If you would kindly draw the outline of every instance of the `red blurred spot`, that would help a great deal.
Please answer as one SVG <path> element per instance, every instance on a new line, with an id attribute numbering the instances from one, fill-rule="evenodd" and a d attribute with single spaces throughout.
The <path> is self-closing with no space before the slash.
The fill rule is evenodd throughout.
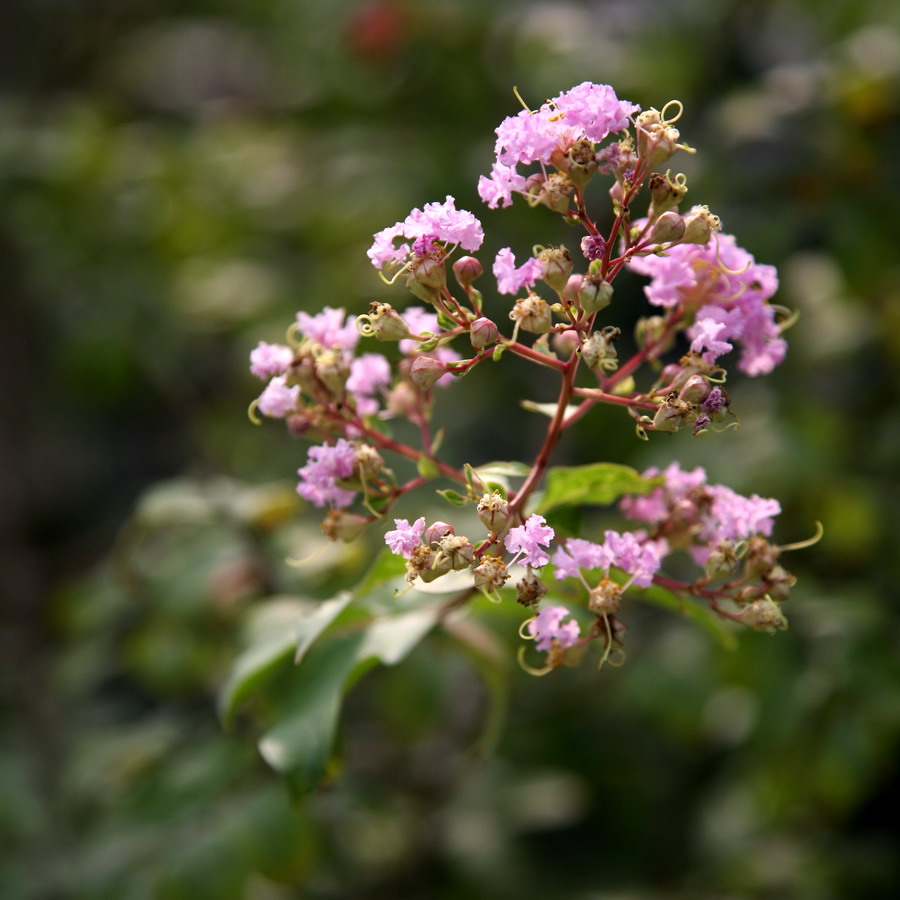
<path id="1" fill-rule="evenodd" d="M 360 57 L 376 60 L 389 57 L 400 48 L 408 36 L 408 17 L 403 5 L 395 0 L 373 0 L 362 5 L 351 14 L 347 24 L 347 44 Z"/>

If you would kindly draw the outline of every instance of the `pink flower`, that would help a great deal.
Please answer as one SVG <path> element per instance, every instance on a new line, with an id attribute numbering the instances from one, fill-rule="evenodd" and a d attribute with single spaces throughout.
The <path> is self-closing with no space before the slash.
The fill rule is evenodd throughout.
<path id="1" fill-rule="evenodd" d="M 531 287 L 542 275 L 542 265 L 537 258 L 531 257 L 519 268 L 515 268 L 515 255 L 509 247 L 500 250 L 497 255 L 493 267 L 493 272 L 498 282 L 498 292 L 506 294 L 514 294 L 524 287 Z"/>
<path id="2" fill-rule="evenodd" d="M 311 447 L 308 452 L 308 463 L 297 471 L 301 480 L 297 487 L 297 492 L 318 507 L 330 504 L 336 507 L 345 507 L 351 504 L 356 493 L 339 487 L 335 482 L 353 475 L 356 464 L 356 452 L 352 444 L 341 437 L 333 446 L 325 445 Z"/>
<path id="3" fill-rule="evenodd" d="M 504 541 L 506 549 L 515 555 L 513 562 L 519 560 L 522 564 L 540 568 L 549 561 L 549 555 L 540 547 L 548 547 L 554 535 L 554 530 L 545 524 L 546 521 L 542 515 L 534 514 L 527 519 L 524 525 L 510 529 Z"/>
<path id="4" fill-rule="evenodd" d="M 413 251 L 407 242 L 395 247 L 394 242 L 401 237 L 414 242 L 424 238 L 431 238 L 418 244 L 420 250 L 426 243 L 430 251 L 431 243 L 436 240 L 448 245 L 459 246 L 468 251 L 475 251 L 481 246 L 484 236 L 481 223 L 471 212 L 456 209 L 454 197 L 448 195 L 443 203 L 427 203 L 422 210 L 413 209 L 406 219 L 378 232 L 368 254 L 374 266 L 380 269 L 390 263 L 404 265 Z"/>
<path id="5" fill-rule="evenodd" d="M 633 113 L 640 111 L 640 107 L 627 101 L 620 101 L 611 87 L 605 84 L 597 84 L 586 81 L 554 98 L 552 103 L 558 113 L 562 115 L 566 125 L 580 128 L 586 138 L 596 143 L 601 142 L 611 133 L 623 130 L 628 126 L 629 118 Z"/>
<path id="6" fill-rule="evenodd" d="M 267 416 L 274 418 L 282 418 L 295 411 L 299 397 L 300 387 L 296 385 L 288 387 L 284 376 L 276 376 L 268 384 L 258 399 L 257 404 L 258 410 Z"/>
<path id="7" fill-rule="evenodd" d="M 385 534 L 385 542 L 394 554 L 399 555 L 409 559 L 416 548 L 422 544 L 422 537 L 425 527 L 425 518 L 420 516 L 411 526 L 407 519 L 394 519 L 396 530 L 390 531 Z"/>
<path id="8" fill-rule="evenodd" d="M 271 344 L 262 341 L 250 352 L 250 373 L 265 381 L 273 376 L 284 374 L 291 362 L 294 354 L 292 348 L 278 344 Z"/>
<path id="9" fill-rule="evenodd" d="M 555 640 L 560 647 L 565 648 L 572 646 L 580 636 L 580 628 L 574 618 L 562 625 L 562 619 L 570 614 L 564 606 L 551 606 L 541 609 L 535 618 L 528 622 L 526 628 L 529 634 L 535 639 L 537 649 L 543 651 L 550 650 Z"/>
<path id="10" fill-rule="evenodd" d="M 326 307 L 319 313 L 311 316 L 304 312 L 297 312 L 297 328 L 307 338 L 327 348 L 337 348 L 347 351 L 353 351 L 356 346 L 360 336 L 356 328 L 355 317 L 347 315 L 345 319 L 345 310 Z"/>
<path id="11" fill-rule="evenodd" d="M 389 386 L 391 381 L 391 372 L 390 363 L 383 355 L 376 353 L 365 353 L 350 362 L 350 374 L 345 386 L 347 391 L 352 395 L 356 403 L 357 411 L 362 415 L 372 415 L 378 411 L 378 402 L 374 399 L 380 390 Z"/>
<path id="12" fill-rule="evenodd" d="M 700 319 L 701 312 L 690 330 L 690 335 L 693 339 L 689 349 L 693 352 L 700 353 L 704 350 L 703 357 L 707 362 L 712 363 L 720 356 L 732 350 L 734 345 L 720 339 L 721 334 L 729 332 L 728 324 L 724 320 L 729 314 L 725 311 L 718 307 L 704 307 L 703 313 L 708 310 L 709 314 Z"/>
<path id="13" fill-rule="evenodd" d="M 641 543 L 632 532 L 619 533 L 608 529 L 605 533 L 606 539 L 603 546 L 603 554 L 605 558 L 605 567 L 608 571 L 609 567 L 614 566 L 633 576 L 630 582 L 639 587 L 648 587 L 661 565 L 660 545 L 653 542 Z"/>
<path id="14" fill-rule="evenodd" d="M 588 570 L 604 567 L 603 546 L 584 539 L 576 538 L 568 538 L 563 546 L 558 547 L 553 557 L 553 563 L 555 567 L 555 577 L 559 580 L 569 577 L 578 577 L 581 569 Z"/>
<path id="15" fill-rule="evenodd" d="M 513 192 L 524 192 L 526 181 L 525 177 L 517 173 L 514 167 L 509 167 L 496 160 L 493 165 L 490 177 L 480 175 L 478 185 L 478 193 L 482 200 L 488 204 L 489 208 L 505 207 L 511 205 Z"/>

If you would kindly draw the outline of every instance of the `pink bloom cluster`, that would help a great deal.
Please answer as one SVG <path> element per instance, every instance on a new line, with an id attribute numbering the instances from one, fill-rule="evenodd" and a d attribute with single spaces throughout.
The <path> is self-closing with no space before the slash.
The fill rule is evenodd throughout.
<path id="1" fill-rule="evenodd" d="M 699 541 L 692 549 L 693 556 L 699 563 L 705 561 L 711 547 L 724 540 L 739 541 L 758 535 L 769 536 L 774 526 L 773 517 L 782 511 L 778 500 L 757 496 L 743 497 L 724 485 L 708 485 L 705 470 L 699 467 L 690 472 L 683 472 L 675 461 L 662 472 L 652 467 L 642 474 L 646 477 L 655 477 L 662 474 L 665 483 L 645 496 L 623 498 L 620 508 L 630 517 L 654 526 L 660 531 L 688 533 Z"/>
<path id="2" fill-rule="evenodd" d="M 404 265 L 417 250 L 422 254 L 430 248 L 432 241 L 440 241 L 447 245 L 459 246 L 468 251 L 477 251 L 485 238 L 481 224 L 471 212 L 456 209 L 454 197 L 448 195 L 444 203 L 429 203 L 421 210 L 415 208 L 404 220 L 382 230 L 374 236 L 374 242 L 367 253 L 374 266 L 380 270 L 389 264 Z M 406 241 L 395 247 L 398 237 L 415 242 L 413 249 Z"/>
<path id="3" fill-rule="evenodd" d="M 544 517 L 533 513 L 522 526 L 511 528 L 505 538 L 504 544 L 507 550 L 515 555 L 511 563 L 518 561 L 525 565 L 536 567 L 543 567 L 549 560 L 549 555 L 541 548 L 548 547 L 554 536 L 554 530 L 547 525 Z"/>
<path id="4" fill-rule="evenodd" d="M 250 354 L 250 372 L 260 379 L 265 380 L 275 376 L 284 374 L 290 365 L 294 355 L 293 351 L 290 347 L 279 344 L 271 344 L 260 341 L 257 346 Z"/>
<path id="5" fill-rule="evenodd" d="M 661 565 L 662 557 L 669 551 L 666 541 L 641 539 L 631 532 L 620 533 L 607 529 L 604 544 L 598 544 L 582 539 L 570 538 L 563 547 L 558 548 L 554 555 L 555 577 L 560 580 L 569 577 L 580 577 L 581 570 L 604 569 L 608 575 L 610 568 L 614 566 L 632 576 L 631 582 L 639 587 L 648 587 Z"/>
<path id="6" fill-rule="evenodd" d="M 412 555 L 415 549 L 423 543 L 422 538 L 425 528 L 425 517 L 420 517 L 411 524 L 405 519 L 394 519 L 395 529 L 385 534 L 385 542 L 394 554 L 409 559 Z"/>
<path id="7" fill-rule="evenodd" d="M 694 323 L 686 332 L 691 341 L 691 350 L 701 353 L 706 362 L 714 363 L 718 357 L 732 350 L 735 342 L 742 345 L 738 368 L 752 376 L 769 373 L 786 355 L 786 344 L 775 321 L 775 309 L 767 302 L 777 290 L 778 282 L 775 267 L 756 263 L 752 255 L 737 245 L 734 236 L 719 233 L 706 244 L 679 244 L 667 249 L 666 254 L 632 258 L 629 263 L 631 269 L 652 279 L 644 290 L 649 301 L 654 305 L 671 308 L 681 303 L 695 312 Z"/>
<path id="8" fill-rule="evenodd" d="M 541 609 L 539 613 L 527 624 L 526 628 L 530 636 L 535 639 L 537 649 L 543 651 L 551 650 L 554 640 L 562 648 L 570 647 L 576 642 L 580 635 L 580 630 L 577 622 L 571 619 L 563 624 L 562 620 L 570 614 L 564 606 L 549 606 Z"/>
<path id="9" fill-rule="evenodd" d="M 271 379 L 257 401 L 257 409 L 265 415 L 274 418 L 284 418 L 295 411 L 299 397 L 300 389 L 298 385 L 290 386 L 286 385 L 286 376 L 280 375 Z"/>
<path id="10" fill-rule="evenodd" d="M 535 111 L 523 110 L 515 116 L 507 117 L 496 129 L 495 160 L 490 177 L 481 176 L 478 187 L 480 197 L 492 208 L 510 205 L 513 191 L 523 191 L 526 179 L 516 171 L 519 164 L 549 163 L 555 151 L 564 152 L 579 139 L 599 143 L 611 134 L 627 127 L 630 116 L 641 109 L 631 102 L 619 100 L 610 85 L 584 82 L 555 97 Z"/>
<path id="11" fill-rule="evenodd" d="M 522 266 L 515 268 L 515 256 L 510 247 L 500 249 L 493 265 L 493 273 L 498 283 L 498 291 L 503 294 L 515 294 L 524 287 L 532 287 L 542 274 L 542 265 L 539 259 L 531 256 Z"/>
<path id="12" fill-rule="evenodd" d="M 340 487 L 335 482 L 353 475 L 356 464 L 356 451 L 351 443 L 342 438 L 333 445 L 314 446 L 308 450 L 308 464 L 298 470 L 300 481 L 297 487 L 297 492 L 318 507 L 329 505 L 342 508 L 351 505 L 357 493 Z"/>

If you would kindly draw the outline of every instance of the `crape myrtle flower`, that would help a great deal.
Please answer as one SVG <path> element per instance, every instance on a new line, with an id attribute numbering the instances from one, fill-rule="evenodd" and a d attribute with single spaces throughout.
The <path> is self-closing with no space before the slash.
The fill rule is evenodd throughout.
<path id="1" fill-rule="evenodd" d="M 579 141 L 598 143 L 627 126 L 630 116 L 641 108 L 627 101 L 619 100 L 610 86 L 587 81 L 553 98 L 535 111 L 525 110 L 505 119 L 495 130 L 497 137 L 495 145 L 496 159 L 489 177 L 481 176 L 478 186 L 479 195 L 491 208 L 510 205 L 513 192 L 525 192 L 525 178 L 516 170 L 519 164 L 541 163 L 548 164 L 556 153 L 564 153 Z"/>
<path id="2" fill-rule="evenodd" d="M 313 446 L 308 450 L 308 464 L 298 470 L 300 481 L 297 487 L 297 493 L 318 507 L 329 505 L 341 508 L 351 505 L 357 493 L 340 487 L 335 482 L 353 475 L 356 465 L 357 454 L 353 444 L 340 437 L 334 445 Z"/>
<path id="3" fill-rule="evenodd" d="M 471 212 L 456 209 L 454 197 L 448 195 L 444 203 L 427 203 L 422 210 L 414 209 L 405 220 L 382 230 L 374 236 L 374 242 L 367 253 L 374 266 L 380 270 L 389 264 L 404 265 L 417 250 L 423 255 L 432 253 L 434 240 L 454 246 L 458 245 L 470 252 L 478 250 L 483 242 L 483 230 L 480 222 Z M 399 237 L 414 242 L 414 248 L 405 242 L 397 246 L 395 242 Z"/>
<path id="4" fill-rule="evenodd" d="M 532 514 L 523 525 L 510 529 L 505 538 L 504 543 L 507 550 L 515 555 L 510 564 L 517 561 L 536 568 L 541 567 L 549 561 L 549 556 L 541 547 L 548 547 L 554 536 L 554 529 L 547 525 L 544 517 L 538 514 Z"/>
<path id="5" fill-rule="evenodd" d="M 652 279 L 644 289 L 650 304 L 670 308 L 682 304 L 694 313 L 694 322 L 686 331 L 693 351 L 701 354 L 706 362 L 711 364 L 738 343 L 741 349 L 738 368 L 746 374 L 754 376 L 768 373 L 783 360 L 786 353 L 786 343 L 775 320 L 776 309 L 767 302 L 776 293 L 778 282 L 775 267 L 756 263 L 752 255 L 737 245 L 734 236 L 722 233 L 704 244 L 678 244 L 667 249 L 665 254 L 631 258 L 628 264 L 631 269 Z"/>
<path id="6" fill-rule="evenodd" d="M 562 620 L 569 615 L 569 611 L 563 606 L 550 606 L 544 608 L 532 619 L 525 626 L 528 633 L 536 642 L 536 648 L 541 651 L 549 651 L 555 643 L 563 649 L 572 646 L 578 639 L 580 635 L 580 629 L 578 624 L 573 618 L 563 624 Z"/>
<path id="7" fill-rule="evenodd" d="M 522 266 L 515 268 L 515 255 L 509 247 L 499 250 L 493 265 L 493 271 L 498 283 L 498 291 L 503 294 L 515 294 L 523 288 L 533 286 L 542 275 L 543 268 L 539 259 L 531 256 Z"/>
<path id="8" fill-rule="evenodd" d="M 274 418 L 283 418 L 295 411 L 298 402 L 300 387 L 296 385 L 287 387 L 285 375 L 273 377 L 258 399 L 255 407 L 265 415 Z"/>
<path id="9" fill-rule="evenodd" d="M 355 349 L 360 336 L 356 327 L 355 316 L 347 316 L 343 308 L 335 309 L 326 306 L 320 313 L 312 316 L 302 311 L 297 313 L 297 330 L 307 338 L 326 348 L 339 348 L 349 353 Z"/>
<path id="10" fill-rule="evenodd" d="M 569 577 L 582 577 L 582 570 L 604 569 L 608 577 L 610 567 L 614 566 L 632 576 L 630 582 L 639 587 L 648 587 L 661 565 L 662 558 L 669 549 L 664 541 L 639 540 L 636 534 L 629 532 L 619 533 L 612 530 L 606 530 L 604 544 L 597 544 L 583 539 L 569 538 L 564 546 L 560 546 L 554 554 L 555 577 L 559 580 Z"/>
<path id="11" fill-rule="evenodd" d="M 250 372 L 263 381 L 275 376 L 284 374 L 293 360 L 294 352 L 290 347 L 279 344 L 272 344 L 260 341 L 250 354 Z"/>
<path id="12" fill-rule="evenodd" d="M 420 517 L 411 524 L 405 519 L 394 519 L 395 529 L 385 534 L 385 542 L 393 554 L 402 556 L 407 559 L 411 558 L 416 548 L 423 544 L 423 534 L 425 530 L 425 517 Z"/>
<path id="13" fill-rule="evenodd" d="M 378 403 L 375 398 L 379 391 L 388 387 L 391 381 L 391 372 L 390 363 L 383 355 L 375 353 L 365 353 L 353 359 L 350 365 L 350 374 L 346 382 L 345 388 L 354 398 L 357 410 L 362 415 L 372 415 L 378 411 Z"/>

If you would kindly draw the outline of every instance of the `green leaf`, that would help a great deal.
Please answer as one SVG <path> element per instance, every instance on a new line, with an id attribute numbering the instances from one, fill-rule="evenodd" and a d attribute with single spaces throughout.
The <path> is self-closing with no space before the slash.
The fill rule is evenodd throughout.
<path id="1" fill-rule="evenodd" d="M 386 665 L 395 665 L 407 656 L 410 651 L 421 641 L 437 622 L 440 606 L 433 606 L 429 608 L 420 608 L 399 615 L 382 617 L 373 621 L 366 631 L 365 638 L 358 652 L 357 659 L 361 662 L 374 658 Z"/>
<path id="2" fill-rule="evenodd" d="M 248 634 L 247 647 L 235 661 L 218 698 L 219 715 L 226 727 L 230 724 L 240 703 L 250 693 L 278 666 L 289 659 L 297 644 L 297 625 L 312 614 L 317 606 L 310 601 L 287 597 L 272 599 L 253 611 L 248 618 L 247 630 Z"/>
<path id="3" fill-rule="evenodd" d="M 344 592 L 333 599 L 320 603 L 314 611 L 297 623 L 294 631 L 296 638 L 296 647 L 294 659 L 295 664 L 299 664 L 311 645 L 350 603 L 352 596 L 349 592 Z"/>
<path id="4" fill-rule="evenodd" d="M 562 506 L 585 505 L 609 505 L 625 494 L 645 494 L 662 483 L 662 477 L 646 478 L 630 467 L 611 463 L 600 463 L 577 467 L 552 467 L 548 472 L 545 492 L 537 511 L 543 513 Z"/>
<path id="5" fill-rule="evenodd" d="M 738 646 L 737 638 L 724 621 L 707 606 L 698 601 L 680 595 L 658 585 L 653 585 L 647 588 L 629 587 L 628 595 L 642 601 L 684 616 L 691 619 L 711 635 L 726 649 L 733 650 Z"/>
<path id="6" fill-rule="evenodd" d="M 482 479 L 493 479 L 511 477 L 525 478 L 531 473 L 531 467 L 523 463 L 516 461 L 494 461 L 474 468 L 474 472 Z"/>
<path id="7" fill-rule="evenodd" d="M 359 650 L 365 639 L 365 632 L 359 631 L 319 645 L 313 649 L 297 672 L 295 687 L 287 703 L 287 713 L 259 741 L 258 748 L 265 761 L 275 770 L 286 776 L 296 793 L 311 790 L 324 774 L 334 740 L 345 682 L 358 660 Z"/>
<path id="8" fill-rule="evenodd" d="M 437 463 L 428 457 L 424 453 L 419 456 L 417 467 L 418 473 L 421 477 L 428 478 L 436 478 L 440 473 Z"/>
<path id="9" fill-rule="evenodd" d="M 357 599 L 363 598 L 385 584 L 403 576 L 406 570 L 406 562 L 402 557 L 392 553 L 386 546 L 376 557 L 373 563 L 357 587 L 353 590 L 353 597 Z"/>
<path id="10" fill-rule="evenodd" d="M 471 501 L 465 496 L 452 489 L 437 490 L 436 493 L 443 497 L 450 505 L 459 507 L 467 505 Z"/>

